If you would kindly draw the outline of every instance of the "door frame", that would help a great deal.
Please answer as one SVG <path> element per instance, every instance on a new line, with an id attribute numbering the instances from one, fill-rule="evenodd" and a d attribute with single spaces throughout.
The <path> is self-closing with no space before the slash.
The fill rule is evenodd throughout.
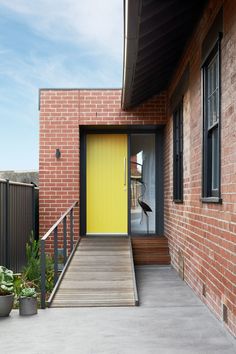
<path id="1" fill-rule="evenodd" d="M 152 236 L 163 236 L 164 232 L 164 188 L 163 153 L 164 131 L 164 125 L 153 125 L 151 126 L 139 125 L 133 126 L 85 126 L 80 126 L 80 235 L 85 236 L 86 234 L 86 138 L 87 134 L 127 134 L 128 142 L 128 153 L 127 151 L 128 158 L 128 200 L 128 235 L 135 236 L 141 236 L 145 235 L 147 237 Z M 130 207 L 131 199 L 130 176 L 130 142 L 131 134 L 147 134 L 150 133 L 155 134 L 156 162 L 156 169 L 155 173 L 156 183 L 156 233 L 132 235 L 131 230 L 131 218 Z"/>

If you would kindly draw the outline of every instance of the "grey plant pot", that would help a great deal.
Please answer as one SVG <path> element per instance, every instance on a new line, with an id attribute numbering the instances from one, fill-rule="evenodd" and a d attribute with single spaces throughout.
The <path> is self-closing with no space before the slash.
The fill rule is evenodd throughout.
<path id="1" fill-rule="evenodd" d="M 19 300 L 19 314 L 22 316 L 26 316 L 33 315 L 37 314 L 37 298 L 36 296 L 34 297 L 20 297 Z"/>
<path id="2" fill-rule="evenodd" d="M 14 300 L 14 294 L 12 294 L 8 295 L 0 296 L 0 317 L 4 317 L 9 316 L 10 313 L 12 309 Z"/>

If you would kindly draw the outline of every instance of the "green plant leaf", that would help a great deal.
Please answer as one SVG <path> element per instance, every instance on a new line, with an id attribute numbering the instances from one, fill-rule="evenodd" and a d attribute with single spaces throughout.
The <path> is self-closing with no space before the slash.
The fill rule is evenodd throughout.
<path id="1" fill-rule="evenodd" d="M 23 277 L 25 281 L 29 283 L 36 288 L 36 292 L 40 292 L 41 269 L 40 267 L 39 246 L 39 241 L 33 239 L 33 233 L 32 233 L 29 241 L 26 246 L 26 255 L 27 261 L 26 265 L 23 270 Z M 51 292 L 54 286 L 53 282 L 54 276 L 54 265 L 52 257 L 46 254 L 46 291 Z"/>
<path id="2" fill-rule="evenodd" d="M 36 292 L 35 288 L 23 288 L 20 294 L 20 296 L 25 297 L 33 297 L 37 295 Z"/>
<path id="3" fill-rule="evenodd" d="M 14 276 L 12 271 L 3 266 L 0 266 L 0 295 L 7 295 L 13 293 L 14 291 L 13 285 L 14 281 Z"/>

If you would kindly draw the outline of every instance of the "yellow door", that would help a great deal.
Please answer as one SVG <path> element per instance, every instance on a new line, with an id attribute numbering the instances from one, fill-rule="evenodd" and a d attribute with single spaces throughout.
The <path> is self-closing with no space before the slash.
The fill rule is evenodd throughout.
<path id="1" fill-rule="evenodd" d="M 128 188 L 127 187 L 127 135 L 123 134 L 87 134 L 86 151 L 86 224 L 87 234 L 127 234 L 128 230 L 127 211 L 128 206 L 127 199 Z"/>

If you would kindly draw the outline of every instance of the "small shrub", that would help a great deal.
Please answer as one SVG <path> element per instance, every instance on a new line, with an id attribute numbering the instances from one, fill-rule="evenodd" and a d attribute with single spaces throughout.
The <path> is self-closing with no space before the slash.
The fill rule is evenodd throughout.
<path id="1" fill-rule="evenodd" d="M 25 297 L 35 297 L 37 294 L 35 288 L 23 288 L 20 294 L 20 296 Z"/>
<path id="2" fill-rule="evenodd" d="M 16 298 L 18 298 L 21 292 L 22 288 L 24 285 L 24 281 L 22 275 L 23 274 L 14 274 L 14 285 L 13 283 L 14 288 L 14 292 L 16 296 Z"/>
<path id="3" fill-rule="evenodd" d="M 54 264 L 53 259 L 52 257 L 47 255 L 46 258 L 46 291 L 48 292 L 52 292 L 54 285 Z"/>
<path id="4" fill-rule="evenodd" d="M 14 291 L 13 284 L 14 280 L 14 276 L 12 271 L 3 266 L 0 266 L 0 296 L 9 295 L 13 293 Z"/>
<path id="5" fill-rule="evenodd" d="M 23 277 L 26 282 L 30 283 L 31 286 L 35 288 L 37 292 L 40 292 L 41 269 L 40 266 L 40 258 L 39 241 L 35 240 L 32 233 L 29 243 L 27 243 L 26 248 L 26 255 L 27 261 L 26 265 L 23 270 Z M 54 286 L 53 282 L 54 278 L 54 265 L 52 257 L 46 254 L 46 291 L 51 292 Z"/>

